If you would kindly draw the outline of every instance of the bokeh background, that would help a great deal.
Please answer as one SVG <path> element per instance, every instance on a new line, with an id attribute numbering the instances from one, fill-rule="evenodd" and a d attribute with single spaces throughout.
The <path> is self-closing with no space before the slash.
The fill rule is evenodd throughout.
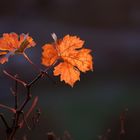
<path id="1" fill-rule="evenodd" d="M 46 43 L 53 41 L 51 37 L 51 33 L 55 32 L 59 38 L 60 38 L 67 34 L 80 36 L 85 42 L 85 47 L 92 49 L 92 54 L 94 58 L 94 72 L 90 72 L 81 75 L 81 81 L 75 84 L 74 88 L 72 88 L 59 81 L 59 78 L 53 78 L 57 83 L 56 85 L 47 77 L 37 83 L 32 89 L 32 93 L 39 96 L 39 100 L 38 107 L 41 108 L 41 117 L 40 122 L 33 131 L 21 130 L 16 139 L 21 140 L 22 136 L 26 134 L 28 139 L 33 140 L 47 140 L 47 131 L 53 131 L 60 137 L 66 129 L 69 132 L 74 140 L 99 140 L 98 136 L 105 134 L 109 127 L 111 130 L 111 140 L 118 140 L 118 136 L 120 131 L 120 122 L 119 118 L 121 113 L 128 107 L 128 111 L 126 121 L 126 133 L 124 139 L 131 140 L 135 140 L 140 138 L 140 66 L 140 0 L 54 0 L 5 0 L 0 2 L 0 36 L 5 32 L 29 33 L 37 43 L 37 46 L 33 49 L 28 49 L 26 52 L 29 56 L 38 66 L 43 68 L 40 63 L 41 61 L 41 46 Z M 0 102 L 7 105 L 12 106 L 13 104 L 13 98 L 10 92 L 10 87 L 14 85 L 14 82 L 3 74 L 2 71 L 4 69 L 13 74 L 18 74 L 20 78 L 30 81 L 37 73 L 22 56 L 15 56 L 10 59 L 8 63 L 0 67 Z M 2 122 L 0 122 L 0 140 L 4 139 L 3 126 Z M 7 118 L 9 120 L 7 111 L 1 109 Z M 25 95 L 23 88 L 19 87 L 21 94 Z"/>

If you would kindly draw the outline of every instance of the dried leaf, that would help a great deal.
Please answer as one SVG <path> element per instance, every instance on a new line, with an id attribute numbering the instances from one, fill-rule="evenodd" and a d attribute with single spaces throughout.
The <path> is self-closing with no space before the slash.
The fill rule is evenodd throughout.
<path id="1" fill-rule="evenodd" d="M 42 60 L 42 64 L 48 67 L 49 66 L 50 66 L 56 61 L 59 59 L 63 61 L 64 62 L 62 62 L 54 68 L 54 75 L 56 76 L 60 75 L 61 79 L 62 82 L 63 80 L 70 85 L 73 86 L 76 81 L 79 80 L 80 80 L 80 72 L 78 71 L 85 72 L 91 70 L 93 70 L 93 65 L 91 53 L 91 51 L 92 50 L 83 48 L 84 41 L 80 40 L 81 39 L 76 36 L 74 36 L 66 35 L 64 38 L 56 41 L 52 44 L 47 44 L 43 46 Z"/>
<path id="2" fill-rule="evenodd" d="M 3 64 L 8 61 L 9 57 L 16 54 L 20 54 L 20 53 L 22 54 L 25 50 L 27 48 L 35 46 L 35 43 L 31 37 L 28 34 L 24 35 L 26 34 L 22 34 L 19 36 L 15 33 L 5 33 L 4 32 L 3 37 L 0 38 L 0 63 Z"/>

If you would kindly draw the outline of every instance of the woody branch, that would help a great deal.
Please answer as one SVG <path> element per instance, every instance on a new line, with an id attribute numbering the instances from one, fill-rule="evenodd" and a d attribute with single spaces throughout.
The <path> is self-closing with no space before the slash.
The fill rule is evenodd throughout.
<path id="1" fill-rule="evenodd" d="M 7 140 L 13 140 L 14 137 L 17 131 L 21 126 L 20 127 L 21 122 L 24 122 L 20 120 L 20 116 L 23 115 L 24 115 L 23 112 L 24 109 L 27 104 L 31 98 L 32 96 L 31 91 L 31 87 L 40 79 L 45 75 L 48 75 L 46 71 L 40 71 L 40 72 L 30 83 L 26 83 L 26 82 L 18 78 L 16 77 L 18 76 L 14 76 L 10 74 L 6 71 L 4 70 L 3 72 L 9 77 L 15 81 L 15 87 L 14 91 L 12 90 L 13 95 L 14 93 L 15 101 L 15 105 L 14 109 L 15 109 L 14 119 L 12 127 L 9 127 L 3 116 L 1 114 L 1 117 L 5 125 L 9 131 L 7 131 Z M 18 83 L 22 84 L 26 89 L 26 95 L 25 99 L 20 106 L 19 104 L 18 106 L 18 95 L 17 93 Z"/>

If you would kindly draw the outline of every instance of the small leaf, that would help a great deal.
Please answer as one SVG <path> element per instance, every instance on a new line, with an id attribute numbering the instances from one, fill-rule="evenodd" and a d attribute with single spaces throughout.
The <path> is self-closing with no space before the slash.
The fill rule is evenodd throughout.
<path id="1" fill-rule="evenodd" d="M 31 37 L 27 34 L 28 35 L 22 34 L 19 36 L 15 33 L 5 33 L 4 32 L 3 37 L 0 38 L 0 64 L 3 64 L 8 61 L 9 57 L 16 54 L 22 54 L 25 50 L 27 48 L 35 46 L 35 43 Z"/>

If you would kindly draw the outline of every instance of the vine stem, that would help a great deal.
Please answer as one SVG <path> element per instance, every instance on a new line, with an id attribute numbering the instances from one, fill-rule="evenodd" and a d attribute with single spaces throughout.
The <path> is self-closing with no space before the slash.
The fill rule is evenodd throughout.
<path id="1" fill-rule="evenodd" d="M 24 52 L 23 55 L 26 59 L 35 69 L 39 71 L 38 75 L 36 76 L 35 77 L 33 80 L 28 83 L 18 78 L 17 75 L 14 76 L 9 73 L 5 70 L 3 71 L 5 75 L 6 75 L 10 78 L 15 81 L 15 85 L 14 92 L 12 89 L 12 92 L 15 98 L 15 107 L 13 108 L 14 110 L 14 116 L 13 123 L 11 127 L 8 127 L 8 125 L 4 119 L 2 115 L 0 116 L 2 119 L 4 123 L 8 130 L 7 133 L 7 140 L 14 140 L 15 136 L 16 133 L 19 128 L 21 128 L 21 123 L 23 127 L 23 125 L 24 121 L 26 124 L 26 120 L 22 121 L 24 120 L 21 120 L 21 115 L 23 116 L 24 113 L 23 110 L 30 100 L 31 100 L 32 96 L 31 91 L 31 87 L 40 79 L 44 76 L 46 75 L 47 76 L 52 79 L 48 74 L 47 72 L 51 67 L 55 65 L 57 61 L 56 61 L 49 67 L 44 70 L 39 69 L 29 58 Z M 18 96 L 17 91 L 18 87 L 18 83 L 22 85 L 26 88 L 26 96 L 23 102 L 19 105 L 18 102 Z M 24 118 L 25 119 L 26 119 L 31 112 L 32 112 L 36 102 L 38 101 L 35 101 L 39 99 L 35 98 L 37 99 L 33 102 L 33 103 L 31 108 Z"/>
<path id="2" fill-rule="evenodd" d="M 48 75 L 47 71 L 58 62 L 56 61 L 50 66 L 44 70 L 38 68 L 38 66 L 34 63 L 33 62 L 26 54 L 26 53 L 23 52 L 23 55 L 28 62 L 34 67 L 36 71 L 40 71 L 40 74 L 38 75 L 40 78 L 41 74 L 44 75 L 45 75 L 49 78 L 55 83 L 53 84 L 56 84 L 53 79 L 50 75 Z"/>
<path id="3" fill-rule="evenodd" d="M 10 132 L 8 130 L 7 135 L 7 140 L 13 140 L 15 135 L 17 131 L 20 127 L 20 117 L 23 111 L 23 110 L 31 98 L 32 97 L 31 90 L 32 85 L 34 85 L 43 75 L 42 71 L 41 73 L 40 73 L 28 84 L 23 84 L 25 87 L 27 91 L 26 93 L 26 97 L 25 99 L 19 107 L 15 106 L 16 108 L 16 114 L 15 112 L 14 122 Z M 12 77 L 8 72 L 8 76 L 10 76 L 10 78 L 11 78 L 16 81 L 21 83 L 25 83 L 26 82 L 21 81 L 23 82 L 20 81 L 22 80 L 17 80 L 17 79 L 15 76 L 14 79 L 13 79 L 13 75 Z M 16 103 L 17 106 L 17 99 L 15 103 Z"/>
<path id="4" fill-rule="evenodd" d="M 15 112 L 13 124 L 11 128 L 10 127 L 10 131 L 7 131 L 7 140 L 13 140 L 17 131 L 20 127 L 20 125 L 22 121 L 21 122 L 20 117 L 23 114 L 23 110 L 29 101 L 31 100 L 32 96 L 31 91 L 31 87 L 40 79 L 45 75 L 48 75 L 46 69 L 44 73 L 44 71 L 40 71 L 40 72 L 31 82 L 27 83 L 22 80 L 18 78 L 16 77 L 18 76 L 14 76 L 10 74 L 6 71 L 4 70 L 3 72 L 9 77 L 15 81 L 15 88 L 14 95 L 17 95 L 17 84 L 19 83 L 23 85 L 26 89 L 26 95 L 25 99 L 20 106 L 19 104 L 18 106 L 18 98 L 19 97 L 15 96 Z"/>
<path id="5" fill-rule="evenodd" d="M 18 105 L 18 94 L 17 96 L 18 83 L 19 82 L 15 81 L 15 90 L 14 94 L 15 100 L 15 109 L 17 109 Z M 14 76 L 17 77 L 17 75 Z"/>
<path id="6" fill-rule="evenodd" d="M 17 131 L 20 127 L 19 122 L 20 124 L 19 120 L 20 122 L 20 117 L 23 111 L 23 109 L 31 98 L 30 87 L 28 86 L 26 86 L 27 90 L 27 94 L 25 99 L 22 104 L 19 108 L 17 108 L 15 116 L 15 122 L 14 120 L 15 124 L 14 122 L 12 129 L 11 127 L 11 133 L 10 131 L 7 135 L 8 139 L 6 140 L 13 140 L 14 137 Z"/>

